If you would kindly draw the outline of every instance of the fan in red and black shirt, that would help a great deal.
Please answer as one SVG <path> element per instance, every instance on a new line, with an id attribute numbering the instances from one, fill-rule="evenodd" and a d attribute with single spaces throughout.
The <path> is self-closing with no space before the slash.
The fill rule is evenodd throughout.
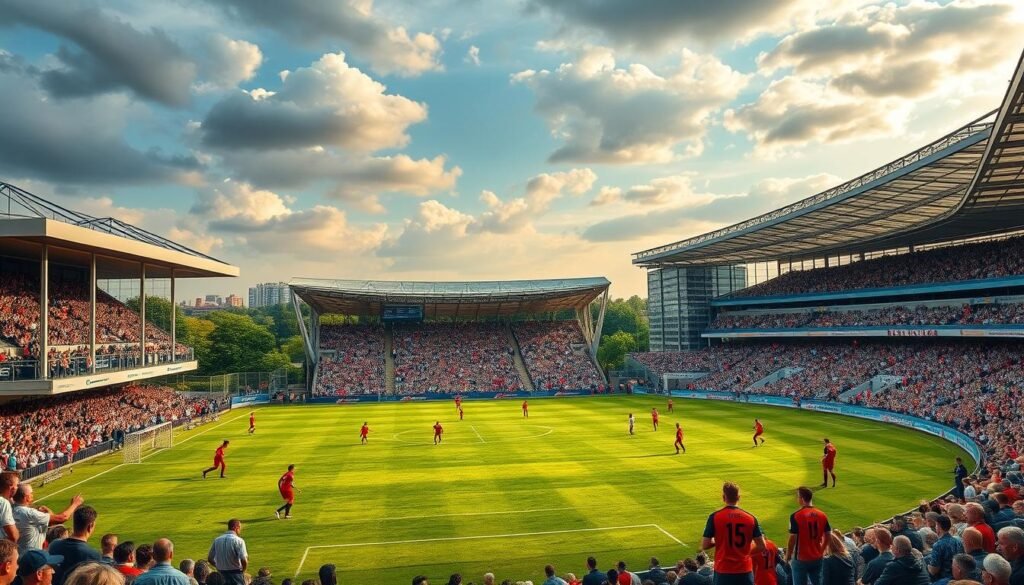
<path id="1" fill-rule="evenodd" d="M 797 498 L 801 508 L 790 516 L 790 535 L 787 548 L 787 559 L 791 564 L 795 582 L 806 582 L 809 575 L 813 583 L 818 581 L 814 576 L 820 574 L 822 560 L 831 528 L 826 514 L 812 505 L 813 492 L 808 487 L 800 487 L 797 491 Z"/>
<path id="2" fill-rule="evenodd" d="M 715 551 L 714 571 L 716 585 L 749 585 L 752 581 L 753 562 L 751 554 L 760 554 L 767 547 L 758 522 L 753 515 L 737 507 L 739 500 L 739 488 L 735 483 L 727 482 L 722 487 L 722 497 L 726 506 L 710 515 L 705 528 L 701 547 L 703 551 L 713 547 Z"/>

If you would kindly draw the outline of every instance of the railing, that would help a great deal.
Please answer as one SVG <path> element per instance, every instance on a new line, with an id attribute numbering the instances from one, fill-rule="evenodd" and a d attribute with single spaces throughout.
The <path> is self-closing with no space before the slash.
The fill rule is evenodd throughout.
<path id="1" fill-rule="evenodd" d="M 106 372 L 145 367 L 155 365 L 194 360 L 194 349 L 189 348 L 173 352 L 169 349 L 147 352 L 145 364 L 138 352 L 119 352 L 111 354 L 97 354 L 95 372 Z M 94 373 L 89 369 L 89 357 L 80 355 L 67 358 L 55 357 L 48 360 L 50 378 L 63 378 L 88 375 Z M 35 380 L 40 378 L 39 360 L 34 359 L 28 360 L 12 360 L 0 362 L 0 381 Z"/>

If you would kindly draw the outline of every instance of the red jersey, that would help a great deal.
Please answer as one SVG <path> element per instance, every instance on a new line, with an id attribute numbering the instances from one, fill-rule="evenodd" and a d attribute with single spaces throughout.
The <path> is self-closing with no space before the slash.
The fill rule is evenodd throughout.
<path id="1" fill-rule="evenodd" d="M 223 446 L 216 448 L 215 455 L 215 460 L 218 461 L 223 460 L 224 456 L 224 448 Z"/>
<path id="2" fill-rule="evenodd" d="M 715 538 L 715 550 L 714 569 L 716 573 L 729 574 L 741 574 L 750 573 L 753 569 L 751 554 L 753 540 L 763 535 L 757 519 L 747 512 L 735 506 L 727 506 L 709 515 L 703 535 L 706 538 Z"/>
<path id="3" fill-rule="evenodd" d="M 255 423 L 255 418 L 254 414 L 250 414 L 249 421 L 250 427 L 253 427 Z"/>
<path id="4" fill-rule="evenodd" d="M 676 441 L 681 443 L 683 440 L 683 429 L 681 428 L 677 428 L 676 433 Z"/>
<path id="5" fill-rule="evenodd" d="M 523 410 L 527 410 L 528 406 L 527 402 L 525 400 L 522 404 L 522 408 Z"/>
<path id="6" fill-rule="evenodd" d="M 438 423 L 433 426 L 435 436 L 439 436 L 442 434 L 443 430 L 442 426 Z"/>
<path id="7" fill-rule="evenodd" d="M 462 401 L 461 397 L 457 396 L 455 399 L 456 406 L 460 406 Z"/>
<path id="8" fill-rule="evenodd" d="M 360 435 L 365 438 L 368 434 L 369 429 L 367 425 L 363 425 L 360 430 Z"/>
<path id="9" fill-rule="evenodd" d="M 283 493 L 291 492 L 294 480 L 294 472 L 288 471 L 281 476 L 278 483 L 279 490 Z"/>
<path id="10" fill-rule="evenodd" d="M 982 534 L 982 546 L 985 551 L 989 553 L 995 553 L 996 547 L 996 539 L 994 531 L 986 522 L 983 521 L 976 524 L 970 525 Z"/>
<path id="11" fill-rule="evenodd" d="M 790 516 L 790 534 L 796 535 L 796 558 L 801 561 L 810 562 L 822 559 L 824 552 L 822 536 L 831 530 L 829 522 L 825 513 L 818 509 L 810 506 L 805 506 Z"/>
<path id="12" fill-rule="evenodd" d="M 658 420 L 658 414 L 656 411 L 652 411 L 652 417 L 653 421 L 657 422 Z"/>
<path id="13" fill-rule="evenodd" d="M 760 434 L 764 433 L 764 428 L 761 422 L 760 423 L 759 421 L 755 423 L 755 433 Z"/>
<path id="14" fill-rule="evenodd" d="M 753 562 L 754 585 L 778 585 L 776 566 L 779 556 L 779 550 L 776 544 L 770 540 L 766 539 L 765 546 L 765 550 L 759 555 L 753 554 L 753 543 L 751 551 Z"/>
<path id="15" fill-rule="evenodd" d="M 824 452 L 824 457 L 823 461 L 827 464 L 834 463 L 836 455 L 836 449 L 834 445 L 829 443 L 824 447 L 823 454 Z"/>

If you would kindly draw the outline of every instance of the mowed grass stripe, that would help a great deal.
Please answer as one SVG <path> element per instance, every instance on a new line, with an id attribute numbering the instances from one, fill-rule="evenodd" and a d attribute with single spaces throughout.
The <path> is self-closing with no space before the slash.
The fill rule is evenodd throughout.
<path id="1" fill-rule="evenodd" d="M 953 456 L 966 454 L 936 437 L 888 425 L 818 413 L 731 402 L 676 400 L 676 413 L 666 413 L 663 397 L 618 397 L 530 401 L 531 418 L 523 420 L 518 401 L 467 401 L 462 422 L 450 402 L 259 408 L 256 435 L 247 435 L 247 411 L 236 411 L 221 418 L 230 424 L 177 435 L 175 448 L 148 458 L 145 465 L 120 465 L 120 455 L 86 463 L 75 472 L 36 491 L 52 508 L 79 491 L 100 511 L 97 533 L 114 532 L 140 543 L 167 535 L 176 541 L 176 557 L 202 558 L 228 518 L 243 518 L 253 567 L 270 566 L 279 574 L 293 574 L 307 547 L 656 524 L 685 543 L 698 543 L 707 515 L 719 507 L 721 482 L 738 481 L 743 491 L 742 506 L 757 515 L 769 536 L 784 542 L 795 486 L 820 484 L 821 437 L 829 436 L 838 446 L 839 488 L 817 491 L 816 500 L 838 528 L 866 524 L 912 507 L 920 498 L 934 496 L 950 487 Z M 539 579 L 543 563 L 554 562 L 560 571 L 581 572 L 586 554 L 597 553 L 603 569 L 618 559 L 640 568 L 653 553 L 667 563 L 695 553 L 656 530 L 634 529 L 481 540 L 439 541 L 338 549 L 313 549 L 299 577 L 314 576 L 320 563 L 337 563 L 341 582 L 407 583 L 419 571 L 440 582 L 457 570 L 476 582 L 486 569 L 502 578 Z M 280 503 L 275 482 L 290 462 L 298 466 L 296 484 L 301 488 L 291 521 L 275 520 L 272 512 Z M 222 439 L 229 439 L 228 478 L 202 480 L 199 475 Z M 688 454 L 675 456 L 672 444 L 675 422 L 684 424 Z M 766 424 L 768 444 L 754 449 L 750 440 L 755 416 Z M 446 429 L 441 446 L 431 445 L 431 426 L 439 419 Z M 360 446 L 357 431 L 364 420 L 371 424 L 370 444 Z M 650 408 L 661 412 L 661 430 L 651 431 Z M 637 416 L 637 435 L 627 435 L 628 413 Z M 81 472 L 101 474 L 72 489 L 65 488 L 85 479 Z"/>

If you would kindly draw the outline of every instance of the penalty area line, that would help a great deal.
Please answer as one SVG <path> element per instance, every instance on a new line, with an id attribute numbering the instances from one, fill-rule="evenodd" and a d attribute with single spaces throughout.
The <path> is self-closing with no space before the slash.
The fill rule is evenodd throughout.
<path id="1" fill-rule="evenodd" d="M 76 483 L 70 485 L 36 499 L 35 501 L 42 501 L 88 482 L 105 474 L 130 464 L 120 463 L 110 468 L 100 472 Z M 198 433 L 191 435 L 178 443 L 176 444 L 182 444 L 198 436 L 221 427 L 244 417 L 244 414 L 237 417 L 232 418 L 217 425 L 204 430 Z M 141 458 L 140 461 L 159 453 L 163 451 L 156 451 Z"/>
<path id="2" fill-rule="evenodd" d="M 350 548 L 370 546 L 381 546 L 401 544 L 419 544 L 424 543 L 495 539 L 577 533 L 596 532 L 645 528 L 654 528 L 682 546 L 688 546 L 656 524 L 639 524 L 635 525 L 587 528 L 517 533 L 435 538 L 372 542 L 309 546 L 305 550 L 295 574 L 298 578 L 311 550 L 316 549 L 343 548 Z"/>
<path id="3" fill-rule="evenodd" d="M 475 427 L 474 425 L 471 425 L 471 428 L 474 432 L 480 441 L 482 443 L 486 443 L 486 442 Z"/>

